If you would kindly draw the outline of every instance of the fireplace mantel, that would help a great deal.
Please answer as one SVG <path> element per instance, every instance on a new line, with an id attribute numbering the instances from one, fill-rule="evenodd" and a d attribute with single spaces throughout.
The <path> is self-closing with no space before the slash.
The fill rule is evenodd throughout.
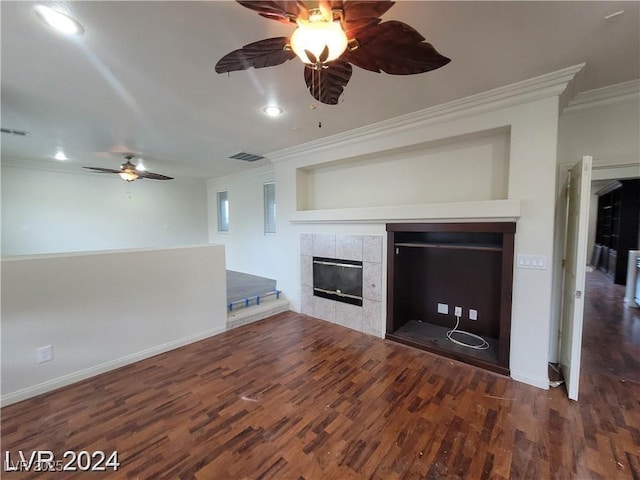
<path id="1" fill-rule="evenodd" d="M 416 205 L 350 208 L 338 209 L 314 210 L 300 210 L 291 214 L 290 222 L 294 224 L 376 223 L 384 224 L 398 222 L 423 222 L 431 220 L 442 222 L 453 221 L 457 222 L 488 221 L 517 221 L 521 214 L 521 200 L 494 200 L 448 203 L 436 203 Z"/>

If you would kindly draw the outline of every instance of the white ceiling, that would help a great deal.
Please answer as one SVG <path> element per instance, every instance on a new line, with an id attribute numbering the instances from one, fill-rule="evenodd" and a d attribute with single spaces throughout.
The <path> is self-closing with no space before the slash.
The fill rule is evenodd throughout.
<path id="1" fill-rule="evenodd" d="M 205 178 L 229 174 L 266 164 L 267 160 L 249 163 L 226 158 L 239 151 L 262 154 L 377 122 L 584 62 L 586 66 L 576 90 L 585 91 L 640 78 L 640 2 L 455 2 L 397 2 L 382 18 L 403 21 L 416 29 L 452 62 L 439 70 L 415 76 L 394 76 L 355 69 L 339 106 L 317 105 L 305 88 L 302 64 L 296 59 L 276 67 L 217 75 L 213 66 L 223 55 L 246 44 L 268 37 L 289 35 L 294 28 L 264 18 L 232 1 L 112 1 L 58 2 L 53 4 L 71 13 L 86 29 L 82 37 L 66 37 L 41 23 L 32 10 L 34 2 L 3 0 L 0 4 L 1 24 L 1 127 L 29 131 L 25 138 L 2 133 L 2 161 L 12 163 L 80 171 L 83 165 L 116 168 L 122 162 L 118 152 L 140 152 L 149 170 L 181 178 Z M 262 114 L 263 106 L 274 101 L 284 108 L 284 114 L 275 120 Z M 71 159 L 61 163 L 52 158 L 59 146 Z M 623 9 L 622 15 L 604 18 Z"/>

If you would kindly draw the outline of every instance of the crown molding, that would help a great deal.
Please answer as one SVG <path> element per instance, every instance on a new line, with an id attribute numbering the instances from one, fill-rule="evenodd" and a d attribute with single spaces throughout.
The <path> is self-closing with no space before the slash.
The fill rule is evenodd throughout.
<path id="1" fill-rule="evenodd" d="M 221 184 L 230 184 L 238 181 L 242 181 L 248 177 L 246 176 L 260 176 L 274 173 L 274 167 L 271 163 L 263 166 L 249 169 L 219 177 L 214 177 L 207 179 L 206 183 L 207 187 L 218 186 Z"/>
<path id="2" fill-rule="evenodd" d="M 627 100 L 640 96 L 640 79 L 636 79 L 625 82 L 600 88 L 578 93 L 568 104 L 563 112 L 569 112 L 592 107 L 604 105 Z"/>
<path id="3" fill-rule="evenodd" d="M 93 175 L 87 170 L 83 170 L 76 165 L 57 161 L 57 164 L 52 161 L 48 162 L 39 161 L 23 158 L 12 157 L 9 159 L 2 158 L 1 167 L 43 171 L 62 174 L 87 175 Z"/>
<path id="4" fill-rule="evenodd" d="M 356 139 L 364 141 L 373 136 L 383 133 L 387 134 L 410 128 L 417 128 L 429 123 L 439 122 L 462 116 L 483 113 L 512 106 L 561 95 L 576 76 L 585 67 L 583 63 L 553 72 L 439 105 L 327 137 L 265 154 L 268 159 L 275 163 L 292 159 L 305 152 L 322 150 L 338 146 Z"/>

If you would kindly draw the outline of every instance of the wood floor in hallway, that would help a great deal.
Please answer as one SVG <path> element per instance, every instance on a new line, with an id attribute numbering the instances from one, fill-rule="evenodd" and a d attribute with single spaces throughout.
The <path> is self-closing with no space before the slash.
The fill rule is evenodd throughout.
<path id="1" fill-rule="evenodd" d="M 587 274 L 586 283 L 586 295 L 583 334 L 582 363 L 581 374 L 597 373 L 618 378 L 622 381 L 630 381 L 640 384 L 640 309 L 624 306 L 625 287 L 614 283 L 606 274 L 600 271 L 595 271 Z"/>
<path id="2" fill-rule="evenodd" d="M 119 471 L 87 473 L 3 473 L 2 478 L 91 479 L 307 479 L 640 479 L 640 386 L 625 371 L 633 366 L 633 348 L 624 353 L 617 343 L 597 354 L 619 358 L 622 377 L 605 368 L 594 368 L 601 362 L 585 349 L 579 404 L 568 400 L 562 388 L 545 391 L 479 369 L 290 311 L 2 409 L 2 459 L 37 450 L 51 450 L 60 459 L 65 451 L 118 452 Z M 638 317 L 591 296 L 591 309 L 611 324 L 627 320 L 638 328 Z M 589 320 L 585 329 L 593 333 L 598 327 Z"/>

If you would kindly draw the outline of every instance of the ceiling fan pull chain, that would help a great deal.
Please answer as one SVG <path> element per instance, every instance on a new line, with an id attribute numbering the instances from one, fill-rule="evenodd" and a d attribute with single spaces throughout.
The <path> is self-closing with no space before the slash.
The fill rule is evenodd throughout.
<path id="1" fill-rule="evenodd" d="M 322 83 L 320 74 L 320 70 L 318 70 L 318 74 L 319 90 L 319 97 L 322 98 Z M 318 123 L 318 128 L 322 128 L 322 123 L 320 120 Z M 320 103 L 322 103 L 321 101 Z"/>

